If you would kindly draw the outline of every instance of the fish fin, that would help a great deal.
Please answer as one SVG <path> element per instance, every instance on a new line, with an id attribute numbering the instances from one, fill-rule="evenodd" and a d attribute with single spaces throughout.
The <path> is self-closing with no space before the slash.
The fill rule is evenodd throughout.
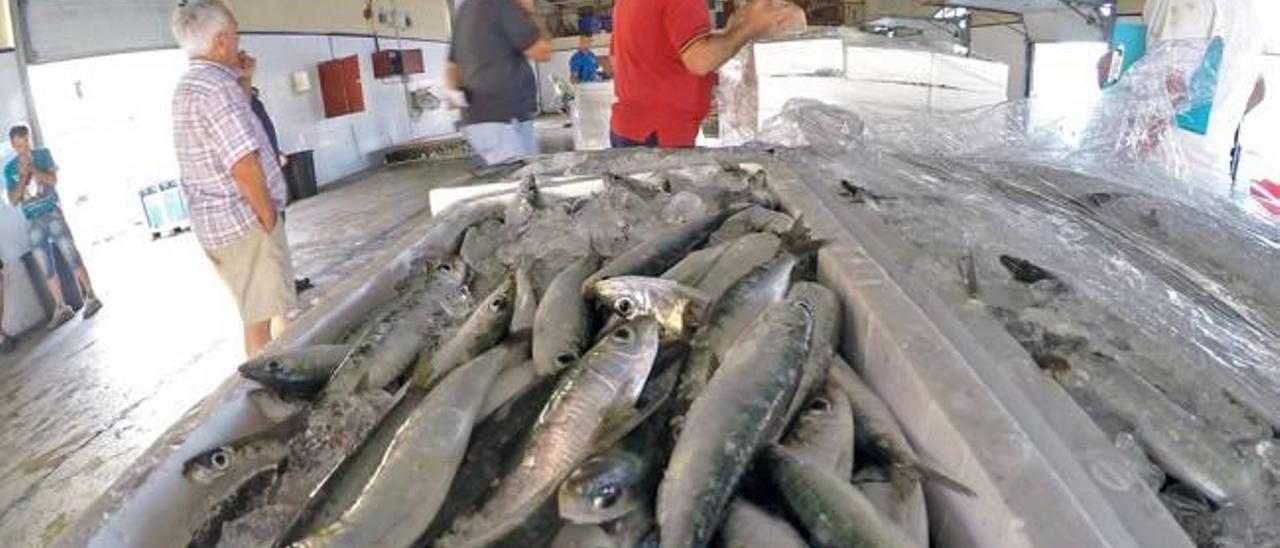
<path id="1" fill-rule="evenodd" d="M 976 498 L 977 494 L 972 489 L 955 479 L 949 474 L 941 470 L 939 466 L 929 462 L 918 456 L 910 466 L 919 474 L 921 480 L 936 483 L 941 486 L 953 491 L 971 498 Z"/>
<path id="2" fill-rule="evenodd" d="M 685 315 L 684 320 L 688 326 L 696 326 L 701 325 L 707 314 L 711 305 L 711 299 L 707 294 L 696 288 L 680 284 L 676 284 L 676 291 L 689 301 L 688 305 L 685 310 Z"/>
<path id="3" fill-rule="evenodd" d="M 804 224 L 802 214 L 794 219 L 791 229 L 781 237 L 781 249 L 785 252 L 800 257 L 805 257 L 813 254 L 828 244 L 829 240 L 822 239 L 816 240 L 812 238 L 811 230 Z"/>

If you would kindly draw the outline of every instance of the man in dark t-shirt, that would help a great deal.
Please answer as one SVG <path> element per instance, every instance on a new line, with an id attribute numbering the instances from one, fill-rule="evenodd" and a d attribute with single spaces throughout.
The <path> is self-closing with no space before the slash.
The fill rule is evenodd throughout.
<path id="1" fill-rule="evenodd" d="M 491 165 L 515 161 L 538 153 L 531 119 L 537 110 L 535 77 L 528 61 L 545 62 L 551 59 L 551 46 L 546 34 L 539 29 L 533 18 L 533 0 L 467 0 L 457 11 L 446 73 L 449 86 L 462 92 L 467 104 L 463 109 L 463 132 L 476 155 L 486 164 Z"/>
<path id="2" fill-rule="evenodd" d="M 804 24 L 804 13 L 793 4 L 780 0 L 753 0 L 723 33 L 712 33 L 707 4 L 702 0 L 617 0 L 613 10 L 612 59 L 614 64 L 616 101 L 612 107 L 611 138 L 614 146 L 693 147 L 703 118 L 708 114 L 717 70 L 751 40 Z"/>

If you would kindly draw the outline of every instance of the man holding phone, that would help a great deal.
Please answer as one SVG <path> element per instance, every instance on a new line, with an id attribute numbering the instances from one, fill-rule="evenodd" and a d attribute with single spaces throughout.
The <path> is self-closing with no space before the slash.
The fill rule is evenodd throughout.
<path id="1" fill-rule="evenodd" d="M 20 206 L 28 222 L 31 249 L 45 279 L 48 290 L 54 301 L 54 310 L 47 328 L 53 330 L 74 317 L 74 312 L 66 303 L 51 251 L 56 249 L 73 272 L 85 299 L 83 314 L 86 319 L 93 317 L 103 306 L 95 294 L 87 271 L 63 214 L 56 186 L 58 182 L 58 169 L 48 148 L 33 148 L 31 129 L 21 124 L 9 129 L 10 144 L 18 155 L 3 168 L 9 204 Z"/>

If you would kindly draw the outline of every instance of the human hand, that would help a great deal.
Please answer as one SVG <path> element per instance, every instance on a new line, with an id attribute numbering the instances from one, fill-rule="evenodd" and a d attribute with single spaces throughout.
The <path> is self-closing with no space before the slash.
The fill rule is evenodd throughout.
<path id="1" fill-rule="evenodd" d="M 797 12 L 803 18 L 803 11 L 789 2 L 774 0 L 752 0 L 745 10 L 742 23 L 748 35 L 753 38 L 772 35 L 784 30 L 788 22 L 794 20 Z"/>
<path id="2" fill-rule="evenodd" d="M 277 157 L 278 163 L 281 168 L 283 168 L 287 166 L 289 162 L 288 157 L 283 154 L 278 154 Z"/>
<path id="3" fill-rule="evenodd" d="M 239 58 L 241 73 L 243 77 L 251 81 L 256 69 L 256 58 L 243 51 L 239 52 Z"/>
<path id="4" fill-rule="evenodd" d="M 266 216 L 259 215 L 259 220 L 261 225 L 266 232 L 269 233 L 273 231 L 277 223 L 278 218 L 273 209 L 270 215 Z"/>

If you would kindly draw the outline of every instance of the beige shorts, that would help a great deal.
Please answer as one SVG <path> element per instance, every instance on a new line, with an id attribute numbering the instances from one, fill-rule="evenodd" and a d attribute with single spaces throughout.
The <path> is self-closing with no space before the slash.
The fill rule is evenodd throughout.
<path id="1" fill-rule="evenodd" d="M 206 251 L 215 268 L 230 290 L 237 304 L 243 321 L 247 324 L 269 320 L 274 317 L 283 317 L 296 303 L 293 271 L 288 251 L 284 221 L 279 221 L 269 235 L 256 223 L 246 235 L 224 247 Z"/>

